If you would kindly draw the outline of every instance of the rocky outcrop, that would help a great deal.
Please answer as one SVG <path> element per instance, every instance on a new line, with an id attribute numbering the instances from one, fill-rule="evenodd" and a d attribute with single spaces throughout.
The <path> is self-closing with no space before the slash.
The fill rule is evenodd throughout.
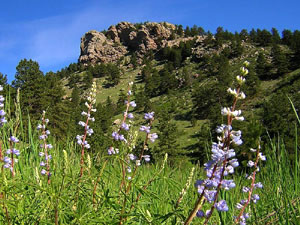
<path id="1" fill-rule="evenodd" d="M 147 52 L 151 50 L 154 52 L 158 51 L 162 48 L 167 47 L 178 46 L 181 41 L 187 41 L 193 38 L 182 38 L 175 35 L 176 26 L 172 24 L 164 22 L 165 23 L 158 23 L 150 22 L 142 24 L 134 24 L 127 22 L 121 22 L 116 25 L 110 26 L 107 32 L 104 33 L 93 30 L 86 33 L 81 39 L 81 44 L 80 48 L 81 52 L 79 59 L 80 63 L 86 64 L 90 63 L 94 64 L 102 62 L 104 63 L 109 62 L 115 62 L 130 52 L 134 51 L 138 58 L 142 58 Z"/>
<path id="2" fill-rule="evenodd" d="M 84 64 L 90 64 L 88 63 L 95 64 L 101 62 L 107 63 L 108 62 L 114 62 L 121 58 L 121 57 L 127 53 L 126 47 L 122 46 L 123 45 L 118 45 L 114 42 L 106 37 L 103 33 L 93 30 L 88 32 L 81 38 L 81 46 L 80 44 L 81 53 L 79 59 L 80 62 Z"/>

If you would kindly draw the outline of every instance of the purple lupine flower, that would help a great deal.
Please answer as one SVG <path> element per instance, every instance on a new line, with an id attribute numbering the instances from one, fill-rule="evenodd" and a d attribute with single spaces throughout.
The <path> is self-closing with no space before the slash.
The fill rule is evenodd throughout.
<path id="1" fill-rule="evenodd" d="M 205 217 L 205 213 L 201 210 L 198 210 L 196 214 L 196 216 L 200 218 Z"/>
<path id="2" fill-rule="evenodd" d="M 127 117 L 130 119 L 133 119 L 134 117 L 132 113 L 128 113 Z"/>
<path id="3" fill-rule="evenodd" d="M 3 161 L 5 162 L 3 163 L 10 164 L 12 163 L 10 162 L 12 162 L 10 157 L 6 156 L 5 156 Z"/>
<path id="4" fill-rule="evenodd" d="M 50 155 L 45 155 L 45 160 L 47 161 L 52 159 L 52 156 Z"/>
<path id="5" fill-rule="evenodd" d="M 94 132 L 93 129 L 89 128 L 88 130 L 87 128 L 87 133 L 90 137 Z"/>
<path id="6" fill-rule="evenodd" d="M 250 191 L 250 188 L 245 186 L 242 188 L 242 190 L 245 194 L 246 193 Z"/>
<path id="7" fill-rule="evenodd" d="M 131 153 L 130 155 L 129 153 L 129 159 L 132 161 L 136 160 L 137 157 L 135 155 Z"/>
<path id="8" fill-rule="evenodd" d="M 78 124 L 83 127 L 85 127 L 86 124 L 82 121 L 79 121 Z"/>
<path id="9" fill-rule="evenodd" d="M 233 180 L 222 180 L 222 184 L 221 182 L 223 188 L 226 190 L 228 190 L 234 188 L 236 186 Z"/>
<path id="10" fill-rule="evenodd" d="M 13 154 L 17 156 L 21 155 L 20 154 L 20 151 L 14 148 L 13 147 L 12 152 Z"/>
<path id="11" fill-rule="evenodd" d="M 239 163 L 237 159 L 235 158 L 236 159 L 232 159 L 228 162 L 232 165 L 231 166 L 235 168 L 239 166 Z"/>
<path id="12" fill-rule="evenodd" d="M 258 194 L 254 194 L 251 198 L 251 199 L 255 204 L 260 198 Z"/>
<path id="13" fill-rule="evenodd" d="M 148 112 L 150 113 L 145 113 L 144 119 L 146 120 L 150 120 L 154 118 L 154 112 Z"/>
<path id="14" fill-rule="evenodd" d="M 14 136 L 12 136 L 10 137 L 10 141 L 12 141 L 14 143 L 18 143 L 19 141 L 19 139 Z"/>
<path id="15" fill-rule="evenodd" d="M 142 156 L 146 162 L 149 162 L 150 160 L 150 155 L 144 155 Z"/>
<path id="16" fill-rule="evenodd" d="M 5 118 L 5 114 L 6 114 L 4 110 L 2 109 L 0 111 L 0 127 L 2 127 L 7 121 Z M 5 100 L 3 96 L 1 94 L 0 96 L 0 108 L 5 108 L 4 107 L 4 100 Z M 3 88 L 0 84 L 0 91 L 4 90 L 3 89 Z"/>
<path id="17" fill-rule="evenodd" d="M 130 106 L 134 108 L 135 106 L 136 108 L 136 104 L 135 101 L 132 101 L 128 104 L 130 104 Z"/>
<path id="18" fill-rule="evenodd" d="M 157 133 L 153 133 L 149 135 L 149 138 L 152 143 L 156 142 L 155 141 L 158 137 Z"/>
<path id="19" fill-rule="evenodd" d="M 121 124 L 121 128 L 127 131 L 129 130 L 129 125 L 124 122 Z"/>
<path id="20" fill-rule="evenodd" d="M 150 126 L 141 126 L 140 129 L 140 131 L 148 133 L 150 133 Z"/>
<path id="21" fill-rule="evenodd" d="M 47 173 L 45 169 L 42 169 L 41 172 L 42 175 L 45 175 Z"/>
<path id="22" fill-rule="evenodd" d="M 228 211 L 228 207 L 226 201 L 224 200 L 220 200 L 219 202 L 215 204 L 216 209 L 221 212 Z"/>
<path id="23" fill-rule="evenodd" d="M 127 141 L 124 136 L 125 135 L 120 134 L 119 136 L 119 140 L 122 141 L 127 142 Z"/>
<path id="24" fill-rule="evenodd" d="M 40 140 L 44 140 L 48 137 L 45 135 L 40 135 L 39 138 Z"/>
<path id="25" fill-rule="evenodd" d="M 119 134 L 116 132 L 114 132 L 113 131 L 112 136 L 116 141 L 119 140 Z"/>
<path id="26" fill-rule="evenodd" d="M 45 166 L 46 166 L 45 162 L 41 161 L 40 164 L 40 166 L 44 167 Z"/>
<path id="27" fill-rule="evenodd" d="M 0 116 L 2 116 L 2 117 L 6 114 L 4 110 L 0 110 Z"/>
<path id="28" fill-rule="evenodd" d="M 261 182 L 257 182 L 259 183 L 254 184 L 254 188 L 263 188 L 263 186 Z"/>
<path id="29" fill-rule="evenodd" d="M 216 190 L 205 190 L 204 193 L 204 195 L 208 202 L 212 203 L 214 201 L 215 197 L 215 196 L 217 192 Z"/>

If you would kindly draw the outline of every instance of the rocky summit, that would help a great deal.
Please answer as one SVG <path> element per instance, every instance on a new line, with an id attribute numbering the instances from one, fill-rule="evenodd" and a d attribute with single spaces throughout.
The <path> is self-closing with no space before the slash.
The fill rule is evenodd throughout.
<path id="1" fill-rule="evenodd" d="M 145 54 L 151 50 L 156 52 L 165 47 L 178 46 L 181 41 L 185 42 L 194 38 L 191 37 L 185 38 L 176 35 L 175 30 L 176 30 L 176 26 L 170 23 L 164 22 L 161 23 L 149 22 L 141 24 L 134 24 L 127 22 L 121 22 L 116 25 L 111 25 L 106 32 L 101 32 L 92 30 L 84 34 L 82 38 L 80 47 L 81 53 L 79 58 L 79 62 L 85 64 L 95 64 L 100 63 L 115 62 L 121 58 L 131 52 L 135 52 L 137 57 L 141 59 Z M 198 35 L 197 40 L 199 43 L 205 38 Z"/>

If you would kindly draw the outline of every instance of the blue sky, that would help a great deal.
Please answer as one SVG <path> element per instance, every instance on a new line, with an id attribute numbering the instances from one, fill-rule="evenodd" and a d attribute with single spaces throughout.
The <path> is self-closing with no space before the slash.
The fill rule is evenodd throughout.
<path id="1" fill-rule="evenodd" d="M 136 22 L 152 21 L 157 22 L 165 21 L 173 23 L 191 26 L 195 24 L 213 32 L 220 26 L 232 32 L 239 31 L 244 28 L 249 30 L 253 28 L 267 29 L 269 30 L 273 27 L 277 28 L 280 32 L 284 29 L 300 29 L 299 16 L 300 4 L 299 0 L 227 0 L 149 0 L 80 0 L 12 0 L 8 1 L 1 1 L 0 26 L 0 72 L 8 75 L 9 82 L 14 79 L 15 69 L 21 59 L 32 59 L 38 62 L 43 72 L 59 70 L 73 62 L 77 62 L 80 52 L 80 39 L 84 33 L 92 29 L 99 30 L 107 29 L 111 25 L 121 21 Z"/>

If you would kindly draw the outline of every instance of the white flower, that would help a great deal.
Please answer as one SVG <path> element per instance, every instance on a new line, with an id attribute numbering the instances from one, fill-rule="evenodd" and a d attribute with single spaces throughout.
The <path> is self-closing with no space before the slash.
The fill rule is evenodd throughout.
<path id="1" fill-rule="evenodd" d="M 253 167 L 255 164 L 253 161 L 249 160 L 247 164 L 248 167 Z"/>
<path id="2" fill-rule="evenodd" d="M 237 83 L 238 82 L 241 86 L 244 82 L 245 84 L 246 79 L 241 76 L 237 75 L 239 76 L 236 76 Z"/>
<path id="3" fill-rule="evenodd" d="M 266 157 L 261 153 L 259 153 L 259 158 L 263 161 L 267 160 L 266 159 Z"/>

